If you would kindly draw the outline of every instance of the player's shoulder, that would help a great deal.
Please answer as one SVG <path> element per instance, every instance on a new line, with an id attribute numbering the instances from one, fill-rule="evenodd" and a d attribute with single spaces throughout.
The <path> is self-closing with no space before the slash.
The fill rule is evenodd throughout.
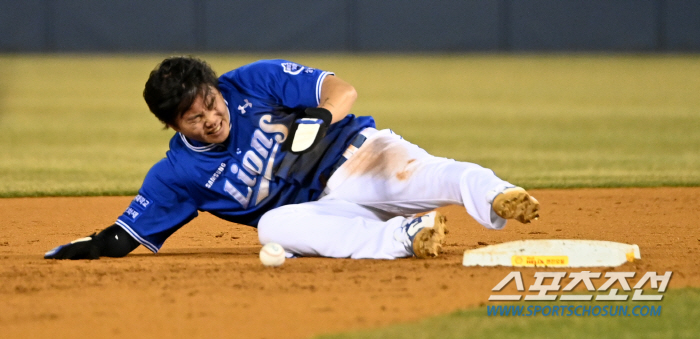
<path id="1" fill-rule="evenodd" d="M 259 83 L 265 81 L 265 78 L 269 78 L 272 70 L 268 60 L 258 60 L 258 61 L 241 66 L 223 74 L 219 78 L 219 88 L 225 91 L 231 88 L 242 90 L 245 88 L 253 87 Z"/>
<path id="2" fill-rule="evenodd" d="M 287 67 L 292 67 L 292 65 L 296 65 L 302 67 L 303 67 L 291 61 L 283 59 L 261 59 L 254 62 L 241 66 L 236 70 L 248 70 L 252 69 L 255 70 L 266 69 L 283 70 Z"/>
<path id="3" fill-rule="evenodd" d="M 185 183 L 192 179 L 190 167 L 198 161 L 188 153 L 190 153 L 179 147 L 172 148 L 166 152 L 166 156 L 153 165 L 147 174 L 145 182 L 156 182 L 170 186 L 186 186 Z"/>
<path id="4" fill-rule="evenodd" d="M 244 65 L 225 73 L 220 77 L 223 79 L 230 79 L 245 80 L 246 77 L 255 77 L 274 74 L 287 73 L 291 74 L 298 73 L 305 69 L 306 67 L 291 61 L 283 59 L 262 59 L 251 63 Z"/>
<path id="5" fill-rule="evenodd" d="M 169 158 L 165 157 L 160 160 L 153 165 L 148 172 L 144 180 L 144 186 L 147 186 L 155 184 L 166 184 L 166 186 L 171 182 L 177 182 L 178 178 L 175 168 Z"/>
<path id="6" fill-rule="evenodd" d="M 161 175 L 167 175 L 172 173 L 174 168 L 172 161 L 167 157 L 161 159 L 152 166 L 150 172 L 154 172 L 154 174 Z"/>
<path id="7" fill-rule="evenodd" d="M 191 159 L 183 159 L 188 157 L 188 153 L 187 148 L 180 133 L 175 133 L 171 139 L 169 145 L 169 149 L 166 153 L 166 157 L 162 159 L 152 166 L 151 171 L 159 173 L 173 174 L 177 171 L 178 163 L 187 162 Z"/>
<path id="8" fill-rule="evenodd" d="M 162 198 L 171 196 L 175 194 L 183 196 L 187 196 L 191 184 L 190 179 L 187 175 L 183 175 L 183 169 L 178 166 L 175 166 L 170 157 L 165 157 L 154 164 L 150 169 L 144 179 L 141 187 L 141 191 L 148 192 L 151 197 L 158 197 Z"/>

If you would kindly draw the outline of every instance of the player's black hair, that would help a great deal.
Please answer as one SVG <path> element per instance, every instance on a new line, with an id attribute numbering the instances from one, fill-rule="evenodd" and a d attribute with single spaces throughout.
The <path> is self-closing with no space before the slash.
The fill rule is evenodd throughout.
<path id="1" fill-rule="evenodd" d="M 211 89 L 217 87 L 218 79 L 214 71 L 205 61 L 190 56 L 176 56 L 167 58 L 160 63 L 151 73 L 145 85 L 143 96 L 151 112 L 162 122 L 167 125 L 175 125 L 176 118 L 188 110 L 199 93 L 206 97 Z"/>

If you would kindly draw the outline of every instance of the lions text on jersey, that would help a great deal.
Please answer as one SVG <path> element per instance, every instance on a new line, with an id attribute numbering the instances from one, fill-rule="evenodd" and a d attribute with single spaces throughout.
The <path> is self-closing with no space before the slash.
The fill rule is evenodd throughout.
<path id="1" fill-rule="evenodd" d="M 236 69 L 220 76 L 218 87 L 229 108 L 231 130 L 229 138 L 223 144 L 203 144 L 176 133 L 171 140 L 166 157 L 154 165 L 148 173 L 137 196 L 116 222 L 142 244 L 153 252 L 157 252 L 168 237 L 202 211 L 207 211 L 223 219 L 238 223 L 255 226 L 264 213 L 279 206 L 316 200 L 323 190 L 332 168 L 339 160 L 353 138 L 366 127 L 375 127 L 372 117 L 356 117 L 352 115 L 330 126 L 325 137 L 312 151 L 299 155 L 283 152 L 281 145 L 287 138 L 289 126 L 305 108 L 318 106 L 323 80 L 332 73 L 302 66 L 286 60 L 262 60 Z"/>

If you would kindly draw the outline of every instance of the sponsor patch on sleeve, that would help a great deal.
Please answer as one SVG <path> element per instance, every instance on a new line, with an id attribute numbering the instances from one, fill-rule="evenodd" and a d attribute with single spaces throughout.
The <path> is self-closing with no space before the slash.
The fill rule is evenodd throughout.
<path id="1" fill-rule="evenodd" d="M 296 75 L 300 73 L 305 67 L 291 62 L 286 62 L 281 64 L 285 73 L 290 73 L 288 74 Z"/>
<path id="2" fill-rule="evenodd" d="M 152 205 L 152 201 L 143 195 L 139 194 L 133 199 L 131 203 L 122 216 L 129 221 L 134 222 L 143 214 L 150 205 Z"/>

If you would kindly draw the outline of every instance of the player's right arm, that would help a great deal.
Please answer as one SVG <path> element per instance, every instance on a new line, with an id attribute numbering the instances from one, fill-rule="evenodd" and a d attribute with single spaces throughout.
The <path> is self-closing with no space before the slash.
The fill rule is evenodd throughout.
<path id="1" fill-rule="evenodd" d="M 290 129 L 289 140 L 282 149 L 296 153 L 303 153 L 312 150 L 321 140 L 325 135 L 327 130 L 330 125 L 344 119 L 349 113 L 357 97 L 357 93 L 353 86 L 339 78 L 333 75 L 324 77 L 318 107 L 309 107 L 304 110 L 304 115 L 301 119 L 297 119 Z"/>
<path id="2" fill-rule="evenodd" d="M 233 87 L 268 101 L 275 106 L 285 107 L 295 112 L 296 118 L 289 128 L 289 134 L 287 140 L 282 149 L 294 153 L 302 153 L 310 151 L 322 140 L 329 126 L 344 119 L 350 112 L 357 97 L 357 92 L 351 84 L 335 76 L 334 73 L 300 65 L 287 60 L 277 59 L 273 60 L 263 60 L 243 66 L 220 77 L 219 82 L 220 87 Z"/>
<path id="3" fill-rule="evenodd" d="M 355 89 L 352 85 L 336 76 L 335 75 L 324 77 L 322 85 L 318 108 L 325 109 L 331 113 L 332 117 L 332 123 L 335 123 L 345 118 L 350 112 L 354 103 L 357 98 L 357 93 Z"/>
<path id="4" fill-rule="evenodd" d="M 117 220 L 114 225 L 108 227 L 99 233 L 75 240 L 67 244 L 59 246 L 46 253 L 44 257 L 48 259 L 96 259 L 102 256 L 109 257 L 121 257 L 125 256 L 139 246 L 143 245 L 153 252 L 157 252 L 168 237 L 185 224 L 198 215 L 196 205 L 188 193 L 186 188 L 177 175 L 172 165 L 167 158 L 153 166 L 147 175 L 139 192 L 124 213 Z"/>

